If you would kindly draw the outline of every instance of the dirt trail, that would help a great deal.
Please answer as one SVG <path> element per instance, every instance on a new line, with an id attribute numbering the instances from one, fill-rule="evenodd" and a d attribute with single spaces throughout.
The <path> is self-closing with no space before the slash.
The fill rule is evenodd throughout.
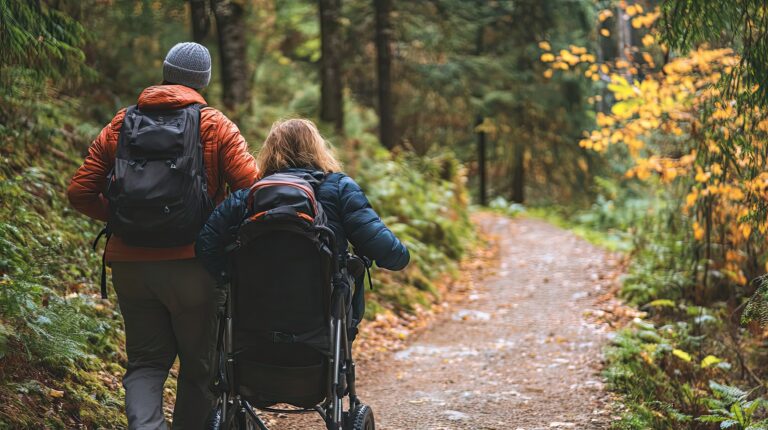
<path id="1" fill-rule="evenodd" d="M 599 375 L 601 348 L 607 337 L 605 330 L 586 321 L 583 314 L 593 306 L 595 296 L 602 292 L 601 281 L 614 267 L 608 254 L 567 232 L 541 221 L 524 218 L 513 220 L 495 216 L 478 217 L 481 228 L 499 240 L 500 266 L 495 274 L 479 282 L 466 301 L 456 304 L 405 349 L 359 367 L 359 389 L 362 399 L 374 408 L 378 429 L 389 430 L 505 429 L 522 430 L 562 428 L 589 429 L 607 429 L 610 418 L 608 400 Z M 324 429 L 317 417 L 279 417 L 273 429 Z"/>

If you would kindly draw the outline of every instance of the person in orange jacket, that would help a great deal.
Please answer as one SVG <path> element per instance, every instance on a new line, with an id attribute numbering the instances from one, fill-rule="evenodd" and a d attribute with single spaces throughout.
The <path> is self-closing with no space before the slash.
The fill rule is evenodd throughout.
<path id="1" fill-rule="evenodd" d="M 173 429 L 201 429 L 212 406 L 213 398 L 208 388 L 210 381 L 210 360 L 213 349 L 217 295 L 215 282 L 195 257 L 194 241 L 179 246 L 157 247 L 131 246 L 131 237 L 122 237 L 116 232 L 106 245 L 105 260 L 112 268 L 112 279 L 125 325 L 128 364 L 123 382 L 126 392 L 126 411 L 130 429 L 149 429 L 166 428 L 163 412 L 163 385 L 177 356 L 180 361 L 176 404 L 173 416 Z M 233 190 L 249 187 L 257 177 L 256 163 L 237 127 L 222 112 L 210 107 L 202 107 L 199 111 L 199 139 L 202 146 L 203 183 L 212 204 L 219 204 L 226 196 L 226 186 Z M 163 84 L 146 88 L 139 97 L 136 109 L 149 112 L 179 109 L 206 102 L 198 91 L 210 83 L 211 61 L 207 48 L 195 43 L 179 43 L 169 51 L 163 65 Z M 72 179 L 68 189 L 68 199 L 75 209 L 96 220 L 108 221 L 115 215 L 111 210 L 107 192 L 108 183 L 113 180 L 121 130 L 126 119 L 126 109 L 121 109 L 91 144 L 87 157 Z"/>

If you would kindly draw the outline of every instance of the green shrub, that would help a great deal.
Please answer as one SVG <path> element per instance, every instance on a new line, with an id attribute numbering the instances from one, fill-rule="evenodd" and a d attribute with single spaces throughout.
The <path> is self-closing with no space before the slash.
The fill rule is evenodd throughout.
<path id="1" fill-rule="evenodd" d="M 384 221 L 409 249 L 411 256 L 410 267 L 404 273 L 388 274 L 378 273 L 373 275 L 382 282 L 371 298 L 387 308 L 410 311 L 416 304 L 427 306 L 439 299 L 438 289 L 434 282 L 447 273 L 453 273 L 457 268 L 456 264 L 474 242 L 474 230 L 468 216 L 468 198 L 463 170 L 456 158 L 448 154 L 435 154 L 424 157 L 417 157 L 409 154 L 391 155 L 373 145 L 358 156 L 362 159 L 355 178 L 366 192 L 372 204 Z"/>

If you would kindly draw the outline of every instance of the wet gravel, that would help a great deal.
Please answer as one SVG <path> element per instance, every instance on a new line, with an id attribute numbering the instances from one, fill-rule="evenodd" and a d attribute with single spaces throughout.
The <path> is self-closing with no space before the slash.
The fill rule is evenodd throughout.
<path id="1" fill-rule="evenodd" d="M 601 289 L 599 280 L 612 269 L 606 253 L 571 234 L 541 221 L 523 218 L 510 220 L 501 216 L 478 216 L 480 227 L 497 238 L 500 254 L 499 267 L 495 274 L 476 282 L 475 290 L 437 321 L 406 348 L 359 367 L 358 389 L 364 402 L 373 407 L 378 429 L 442 430 L 457 429 L 604 429 L 610 427 L 609 399 L 600 376 L 601 349 L 608 336 L 605 330 L 588 322 L 583 316 Z M 325 428 L 318 417 L 273 417 L 272 430 Z"/>

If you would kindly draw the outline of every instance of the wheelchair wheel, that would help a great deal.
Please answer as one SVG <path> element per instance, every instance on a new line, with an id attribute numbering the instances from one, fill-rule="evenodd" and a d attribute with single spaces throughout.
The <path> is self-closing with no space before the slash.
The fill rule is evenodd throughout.
<path id="1" fill-rule="evenodd" d="M 360 404 L 355 407 L 350 416 L 351 430 L 375 430 L 375 423 L 372 409 L 368 405 Z"/>
<path id="2" fill-rule="evenodd" d="M 221 405 L 219 403 L 210 413 L 204 428 L 206 430 L 258 430 L 259 426 L 249 414 L 241 410 L 237 410 L 232 407 L 227 414 L 229 417 L 223 417 Z"/>

